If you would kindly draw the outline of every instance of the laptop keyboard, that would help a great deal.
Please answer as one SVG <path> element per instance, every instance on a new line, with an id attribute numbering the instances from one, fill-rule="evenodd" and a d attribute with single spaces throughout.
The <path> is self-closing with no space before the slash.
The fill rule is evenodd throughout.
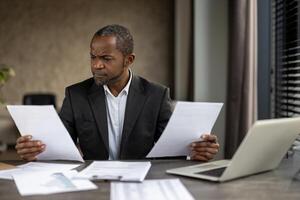
<path id="1" fill-rule="evenodd" d="M 207 175 L 215 177 L 220 177 L 223 173 L 227 167 L 223 167 L 219 168 L 206 171 L 198 172 L 194 174 L 197 174 Z"/>

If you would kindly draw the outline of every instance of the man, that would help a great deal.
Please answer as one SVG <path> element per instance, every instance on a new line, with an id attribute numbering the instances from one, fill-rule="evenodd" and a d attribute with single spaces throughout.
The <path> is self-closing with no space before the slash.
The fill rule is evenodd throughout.
<path id="1" fill-rule="evenodd" d="M 83 154 L 84 159 L 96 160 L 139 159 L 145 158 L 148 153 L 159 138 L 167 124 L 172 112 L 168 89 L 166 87 L 152 83 L 132 73 L 129 68 L 133 63 L 135 59 L 135 55 L 133 52 L 133 39 L 128 29 L 119 25 L 109 25 L 97 31 L 93 37 L 90 45 L 91 67 L 93 77 L 77 84 L 67 87 L 65 93 L 65 97 L 60 114 L 61 118 L 76 145 L 78 143 Z M 216 136 L 212 135 L 205 135 L 202 142 L 194 142 L 191 146 L 191 158 L 195 160 L 207 161 L 213 158 L 218 151 L 219 147 Z M 46 146 L 42 141 L 35 141 L 30 139 L 33 138 L 29 135 L 17 139 L 16 149 L 21 158 L 28 161 L 35 160 L 37 155 L 45 150 Z"/>

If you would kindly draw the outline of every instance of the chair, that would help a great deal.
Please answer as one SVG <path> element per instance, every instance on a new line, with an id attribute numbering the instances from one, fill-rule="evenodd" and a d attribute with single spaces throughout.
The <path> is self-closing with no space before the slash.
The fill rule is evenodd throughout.
<path id="1" fill-rule="evenodd" d="M 23 100 L 23 105 L 53 105 L 56 109 L 56 96 L 53 94 L 43 94 L 38 93 L 34 94 L 28 94 L 24 95 Z"/>

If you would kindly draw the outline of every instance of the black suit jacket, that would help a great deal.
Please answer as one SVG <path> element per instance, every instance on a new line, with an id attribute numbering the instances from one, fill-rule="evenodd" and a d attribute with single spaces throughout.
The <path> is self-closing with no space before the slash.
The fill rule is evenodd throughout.
<path id="1" fill-rule="evenodd" d="M 140 159 L 145 157 L 151 149 L 162 133 L 172 113 L 172 109 L 169 94 L 169 90 L 165 87 L 157 84 L 151 83 L 141 77 L 133 76 L 127 99 L 120 151 L 120 159 Z M 108 159 L 108 134 L 107 119 L 105 99 L 105 93 L 102 86 L 97 86 L 92 78 L 68 87 L 65 89 L 65 97 L 60 114 L 61 119 L 66 127 L 75 143 L 79 142 L 80 147 L 83 154 L 84 159 L 93 160 L 103 160 Z"/>

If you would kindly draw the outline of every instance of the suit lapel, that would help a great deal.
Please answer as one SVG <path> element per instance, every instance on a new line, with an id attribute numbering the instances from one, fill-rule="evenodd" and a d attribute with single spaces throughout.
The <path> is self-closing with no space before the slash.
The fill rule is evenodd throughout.
<path id="1" fill-rule="evenodd" d="M 98 86 L 94 83 L 89 92 L 88 98 L 91 106 L 94 117 L 96 121 L 97 126 L 100 132 L 102 138 L 106 147 L 107 151 L 109 151 L 108 138 L 107 116 L 105 99 L 105 95 L 104 90 L 102 86 Z"/>
<path id="2" fill-rule="evenodd" d="M 132 81 L 127 99 L 124 120 L 122 136 L 121 144 L 120 149 L 120 158 L 121 158 L 123 150 L 126 144 L 126 142 L 130 135 L 137 119 L 144 105 L 145 101 L 147 97 L 145 91 L 145 89 L 141 83 L 139 77 L 135 76 L 133 76 Z"/>

